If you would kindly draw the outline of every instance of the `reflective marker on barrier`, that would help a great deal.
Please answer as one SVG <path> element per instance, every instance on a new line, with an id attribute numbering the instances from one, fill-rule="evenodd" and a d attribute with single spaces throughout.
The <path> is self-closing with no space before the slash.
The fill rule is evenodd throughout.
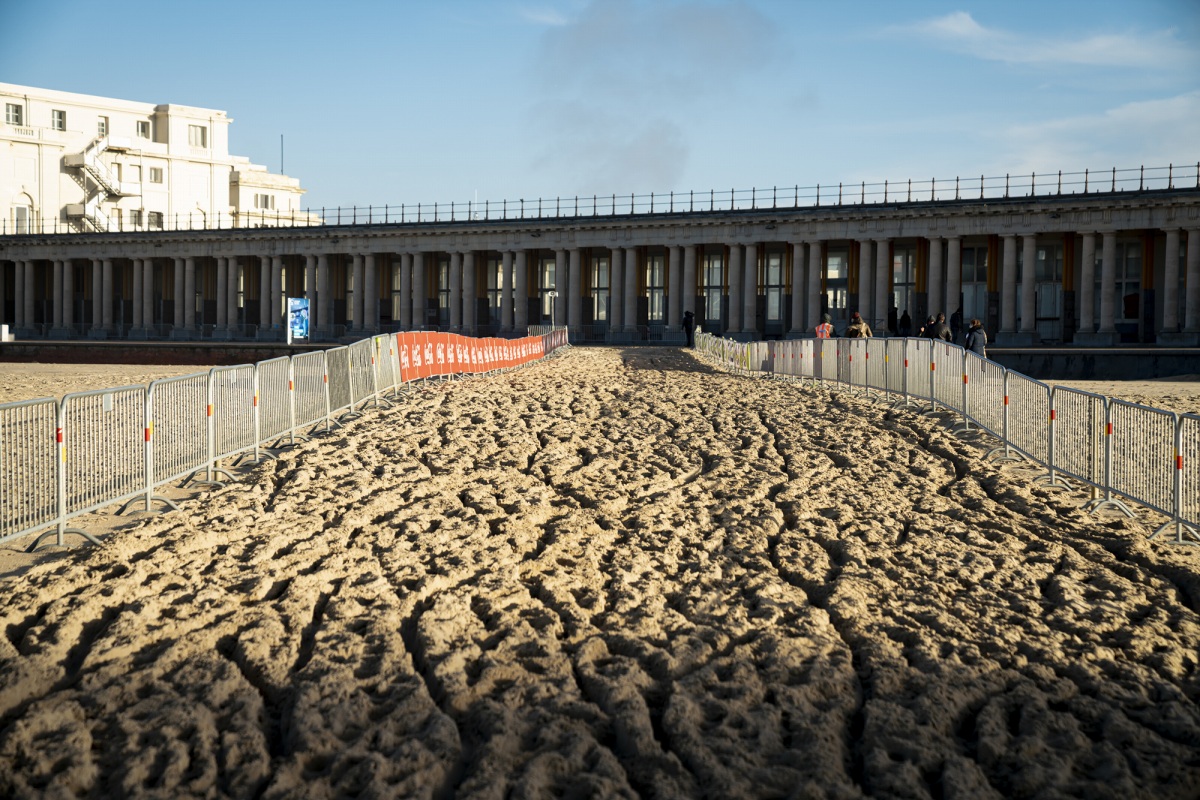
<path id="1" fill-rule="evenodd" d="M 968 374 L 964 373 L 962 376 L 964 385 L 967 385 L 969 381 L 968 380 Z"/>
<path id="2" fill-rule="evenodd" d="M 57 443 L 62 444 L 64 440 L 63 428 L 59 427 L 56 430 L 56 439 Z"/>
<path id="3" fill-rule="evenodd" d="M 1009 396 L 1006 394 L 1004 397 L 1003 404 L 1006 406 L 1010 405 L 1009 404 Z"/>
<path id="4" fill-rule="evenodd" d="M 1054 409 L 1050 409 L 1049 421 L 1053 422 L 1056 418 L 1056 410 Z"/>
<path id="5" fill-rule="evenodd" d="M 289 392 L 294 391 L 294 383 L 292 379 L 289 379 L 288 386 Z"/>
<path id="6" fill-rule="evenodd" d="M 211 417 L 213 416 L 213 405 L 208 403 L 207 407 L 206 416 Z"/>
<path id="7" fill-rule="evenodd" d="M 257 392 L 253 395 L 253 399 L 252 403 L 253 407 L 257 407 L 258 405 L 258 396 Z"/>
<path id="8" fill-rule="evenodd" d="M 144 441 L 148 443 L 151 441 L 151 431 L 152 431 L 151 427 L 146 427 L 144 430 Z"/>
<path id="9" fill-rule="evenodd" d="M 1106 425 L 1106 435 L 1112 436 L 1113 432 L 1113 426 L 1111 422 L 1107 422 Z"/>
<path id="10" fill-rule="evenodd" d="M 1183 456 L 1177 453 L 1175 457 L 1176 459 L 1176 469 L 1182 472 L 1183 466 Z"/>

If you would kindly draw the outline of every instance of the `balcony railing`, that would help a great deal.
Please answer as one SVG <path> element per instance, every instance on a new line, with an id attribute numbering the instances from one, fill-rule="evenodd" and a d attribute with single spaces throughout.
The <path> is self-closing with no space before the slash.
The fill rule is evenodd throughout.
<path id="1" fill-rule="evenodd" d="M 497 221 L 559 220 L 606 217 L 891 205 L 1133 193 L 1151 191 L 1200 189 L 1200 162 L 1182 166 L 1146 167 L 1012 175 L 920 179 L 916 180 L 781 186 L 758 188 L 638 194 L 618 194 L 510 200 L 312 208 L 287 212 L 239 212 L 208 215 L 198 212 L 164 215 L 161 231 L 215 230 L 252 227 L 416 225 Z M 55 219 L 40 221 L 27 232 L 43 235 L 77 233 L 72 227 Z M 11 221 L 0 222 L 0 235 L 16 235 Z"/>

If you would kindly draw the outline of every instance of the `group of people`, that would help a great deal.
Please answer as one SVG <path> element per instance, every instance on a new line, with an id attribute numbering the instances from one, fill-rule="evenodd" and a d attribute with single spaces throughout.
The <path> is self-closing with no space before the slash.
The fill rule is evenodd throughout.
<path id="1" fill-rule="evenodd" d="M 947 325 L 944 313 L 929 317 L 916 336 L 957 343 L 962 316 L 960 309 L 951 317 L 951 324 Z M 986 359 L 987 335 L 979 319 L 971 319 L 963 344 L 966 349 Z M 854 311 L 843 334 L 844 338 L 868 338 L 873 336 L 872 330 L 858 311 Z M 830 314 L 825 313 L 820 324 L 815 326 L 815 334 L 818 339 L 837 338 Z M 694 336 L 696 321 L 693 312 L 689 311 L 684 313 L 683 326 L 686 336 L 687 347 L 694 347 Z M 906 309 L 899 321 L 898 329 L 891 332 L 906 337 L 911 335 L 911 319 Z"/>
<path id="2" fill-rule="evenodd" d="M 953 314 L 948 325 L 944 313 L 929 316 L 915 335 L 919 337 L 958 343 L 961 329 L 962 317 L 961 309 Z M 987 336 L 980 319 L 971 319 L 962 342 L 966 349 L 986 359 Z M 871 328 L 856 310 L 854 311 L 842 336 L 846 338 L 865 338 L 873 336 Z M 912 335 L 912 321 L 906 309 L 891 331 L 893 335 L 908 337 Z M 816 338 L 833 338 L 837 336 L 830 314 L 825 313 L 822 322 L 815 327 Z"/>

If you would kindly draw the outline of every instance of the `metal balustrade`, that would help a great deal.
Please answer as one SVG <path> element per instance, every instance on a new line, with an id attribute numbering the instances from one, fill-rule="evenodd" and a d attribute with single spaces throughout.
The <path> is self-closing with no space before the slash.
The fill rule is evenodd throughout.
<path id="1" fill-rule="evenodd" d="M 1168 518 L 1148 538 L 1169 535 L 1175 543 L 1200 544 L 1200 415 L 1175 413 L 1065 387 L 1051 387 L 948 343 L 923 339 L 810 340 L 812 369 L 800 375 L 855 391 L 881 391 L 891 403 L 927 401 L 929 411 L 951 412 L 960 419 L 955 431 L 979 430 L 999 440 L 986 456 L 1026 462 L 1047 469 L 1036 481 L 1073 490 L 1072 480 L 1091 489 L 1091 498 L 1082 505 L 1090 514 L 1108 506 L 1135 517 L 1127 501 Z M 699 332 L 695 343 L 702 356 L 732 371 L 795 377 L 798 342 L 777 343 L 769 350 L 771 362 L 758 368 L 737 358 L 736 342 Z M 872 364 L 882 353 L 887 360 L 884 369 Z"/>
<path id="2" fill-rule="evenodd" d="M 400 333 L 368 338 L 353 345 L 248 364 L 212 368 L 206 372 L 154 381 L 147 386 L 131 386 L 67 394 L 60 401 L 49 398 L 0 404 L 0 543 L 39 533 L 28 549 L 33 551 L 49 535 L 62 545 L 68 532 L 98 541 L 85 530 L 68 526 L 75 518 L 119 504 L 118 515 L 134 507 L 147 511 L 176 506 L 155 490 L 168 484 L 211 483 L 231 476 L 226 465 L 245 459 L 258 460 L 320 428 L 329 429 L 338 415 L 363 408 L 404 384 L 449 374 L 519 366 L 543 357 L 568 344 L 565 329 L 519 340 L 472 340 L 452 334 Z M 423 354 L 439 347 L 456 358 L 426 363 L 422 373 L 405 375 L 400 355 L 419 345 Z M 474 353 L 481 366 L 469 369 L 466 353 Z"/>

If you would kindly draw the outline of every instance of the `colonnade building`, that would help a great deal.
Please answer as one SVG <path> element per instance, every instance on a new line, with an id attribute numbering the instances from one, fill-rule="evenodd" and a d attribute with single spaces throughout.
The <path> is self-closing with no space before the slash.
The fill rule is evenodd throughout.
<path id="1" fill-rule="evenodd" d="M 436 329 L 479 335 L 520 335 L 530 324 L 567 326 L 575 342 L 679 341 L 682 314 L 692 310 L 703 330 L 743 339 L 808 337 L 826 312 L 840 332 L 856 309 L 884 336 L 906 310 L 917 328 L 927 313 L 981 318 L 994 342 L 1001 345 L 1157 343 L 1178 346 L 1200 345 L 1200 189 L 1192 175 L 1186 187 L 1139 188 L 997 197 L 804 204 L 771 202 L 764 207 L 724 209 L 658 202 L 657 210 L 601 208 L 537 217 L 472 213 L 458 219 L 378 221 L 303 227 L 7 235 L 0 237 L 0 312 L 19 337 L 276 339 L 284 336 L 285 297 L 308 297 L 314 338 L 334 340 L 378 331 Z"/>

